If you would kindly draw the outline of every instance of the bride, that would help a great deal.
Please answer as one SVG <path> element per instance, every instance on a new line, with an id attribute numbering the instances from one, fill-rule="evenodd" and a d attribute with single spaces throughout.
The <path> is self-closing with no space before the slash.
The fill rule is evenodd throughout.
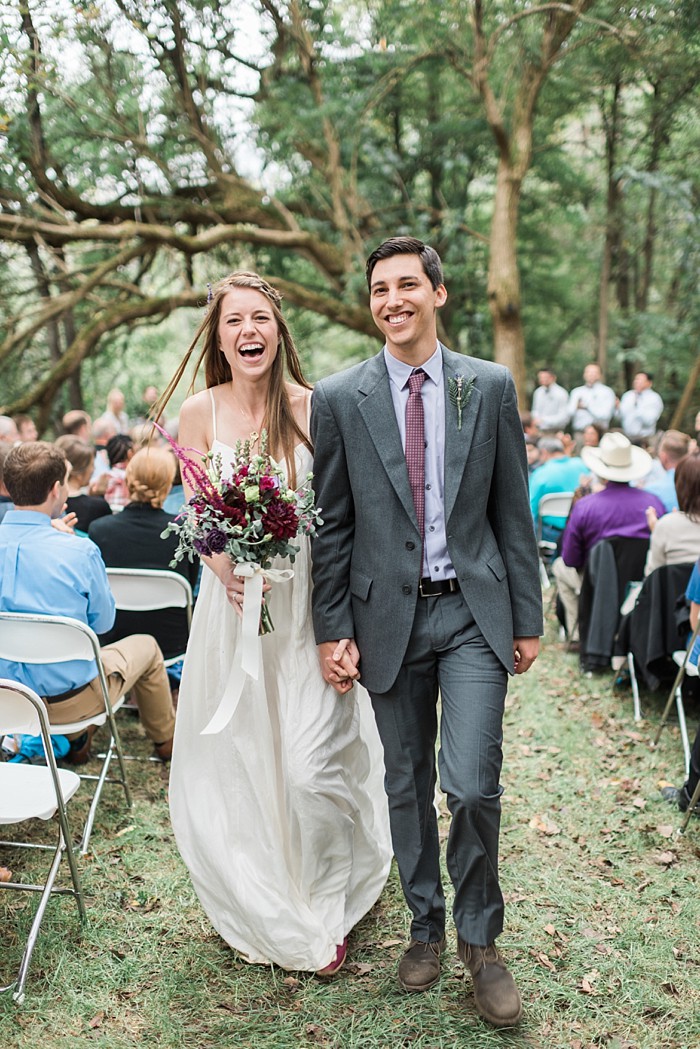
<path id="1" fill-rule="evenodd" d="M 177 843 L 203 907 L 217 932 L 249 961 L 331 976 L 344 964 L 348 932 L 377 900 L 385 883 L 391 857 L 381 749 L 368 696 L 357 685 L 344 696 L 322 681 L 311 624 L 309 539 L 300 537 L 292 580 L 265 587 L 275 632 L 261 638 L 263 671 L 258 682 L 248 678 L 232 721 L 217 735 L 201 735 L 222 698 L 239 635 L 244 583 L 225 554 L 206 558 L 180 687 L 170 782 L 170 809 Z M 185 448 L 218 453 L 229 462 L 236 442 L 267 431 L 269 450 L 286 471 L 290 486 L 297 487 L 314 465 L 309 434 L 310 392 L 276 291 L 255 273 L 237 272 L 213 287 L 208 311 L 162 401 L 168 401 L 201 339 L 202 347 L 195 368 L 204 365 L 206 389 L 189 397 L 181 408 L 178 441 Z M 274 568 L 289 564 L 277 558 Z"/>

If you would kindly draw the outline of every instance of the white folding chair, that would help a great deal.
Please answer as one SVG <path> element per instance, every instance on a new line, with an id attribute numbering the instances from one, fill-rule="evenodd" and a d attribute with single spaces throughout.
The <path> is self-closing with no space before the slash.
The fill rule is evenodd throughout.
<path id="1" fill-rule="evenodd" d="M 662 732 L 668 720 L 671 708 L 675 702 L 678 716 L 681 738 L 684 752 L 685 772 L 687 777 L 689 772 L 691 751 L 682 696 L 682 685 L 684 677 L 698 677 L 698 664 L 689 662 L 689 658 L 700 630 L 700 618 L 685 650 L 680 650 L 673 653 L 673 658 L 679 668 L 668 698 L 653 744 L 655 747 L 658 743 Z"/>
<path id="2" fill-rule="evenodd" d="M 112 568 L 108 567 L 106 571 L 117 609 L 123 611 L 155 611 L 170 608 L 185 608 L 187 618 L 188 632 L 191 625 L 193 598 L 190 583 L 185 577 L 174 571 L 155 569 Z M 164 660 L 167 668 L 185 657 L 183 652 Z"/>
<path id="3" fill-rule="evenodd" d="M 20 1005 L 24 998 L 24 988 L 31 959 L 47 904 L 53 893 L 74 895 L 81 920 L 86 918 L 83 896 L 67 814 L 67 805 L 80 786 L 80 777 L 72 771 L 57 768 L 51 741 L 51 729 L 45 704 L 37 694 L 23 684 L 7 679 L 0 679 L 0 736 L 22 733 L 42 738 L 47 764 L 42 766 L 5 762 L 0 763 L 0 825 L 9 825 L 37 819 L 47 821 L 58 815 L 58 831 L 55 845 L 23 841 L 0 841 L 1 847 L 32 849 L 54 851 L 44 883 L 0 882 L 0 889 L 41 892 L 41 896 L 29 932 L 17 975 L 12 982 L 0 988 L 1 992 L 13 990 L 13 997 Z M 63 855 L 68 861 L 73 887 L 60 887 L 55 885 Z"/>
<path id="4" fill-rule="evenodd" d="M 557 548 L 556 542 L 542 539 L 542 520 L 544 516 L 568 517 L 574 492 L 564 492 L 562 493 L 552 493 L 542 496 L 539 503 L 536 524 L 536 537 L 540 560 L 539 569 L 542 588 L 547 589 L 552 585 L 548 570 Z"/>
<path id="5" fill-rule="evenodd" d="M 128 808 L 132 803 L 126 773 L 125 763 L 114 715 L 124 701 L 123 695 L 112 707 L 101 657 L 98 638 L 86 624 L 72 618 L 28 613 L 0 612 L 0 658 L 14 662 L 33 665 L 52 664 L 77 660 L 95 662 L 104 706 L 104 711 L 68 724 L 51 724 L 50 731 L 54 736 L 84 732 L 89 726 L 109 724 L 110 740 L 98 775 L 81 774 L 80 779 L 95 781 L 95 790 L 83 832 L 80 851 L 83 855 L 87 853 L 97 808 L 105 782 L 118 783 L 123 787 Z M 111 761 L 116 754 L 121 777 L 108 777 Z"/>

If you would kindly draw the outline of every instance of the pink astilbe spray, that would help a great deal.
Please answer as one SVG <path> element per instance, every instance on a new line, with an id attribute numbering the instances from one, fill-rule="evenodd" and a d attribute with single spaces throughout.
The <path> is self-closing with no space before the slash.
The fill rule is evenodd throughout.
<path id="1" fill-rule="evenodd" d="M 194 492 L 200 493 L 205 496 L 207 501 L 219 511 L 225 512 L 227 508 L 223 498 L 209 476 L 203 465 L 187 453 L 194 453 L 201 460 L 205 458 L 204 453 L 194 448 L 185 448 L 177 443 L 164 428 L 154 422 L 155 427 L 167 441 L 181 464 L 181 471 L 183 479 Z"/>

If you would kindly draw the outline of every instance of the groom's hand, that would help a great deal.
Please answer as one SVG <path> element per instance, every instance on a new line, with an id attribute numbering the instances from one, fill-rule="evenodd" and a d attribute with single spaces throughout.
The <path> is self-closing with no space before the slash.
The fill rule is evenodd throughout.
<path id="1" fill-rule="evenodd" d="M 514 660 L 514 668 L 515 674 L 523 674 L 532 666 L 539 652 L 540 642 L 539 637 L 528 637 L 514 638 L 513 642 Z"/>
<path id="2" fill-rule="evenodd" d="M 341 639 L 337 641 L 324 642 L 318 646 L 319 659 L 322 676 L 339 694 L 343 695 L 350 691 L 354 681 L 360 678 L 358 667 L 360 654 L 354 639 Z"/>

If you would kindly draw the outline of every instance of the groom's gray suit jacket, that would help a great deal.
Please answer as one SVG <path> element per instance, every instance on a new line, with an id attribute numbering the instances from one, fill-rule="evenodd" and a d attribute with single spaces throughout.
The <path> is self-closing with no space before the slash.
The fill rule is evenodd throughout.
<path id="1" fill-rule="evenodd" d="M 375 357 L 318 383 L 313 393 L 311 425 L 315 466 L 315 490 L 324 521 L 313 544 L 313 621 L 317 643 L 354 636 L 360 649 L 362 682 L 370 691 L 383 693 L 393 685 L 405 655 L 415 615 L 421 564 L 420 535 L 383 352 Z M 507 368 L 452 352 L 441 345 L 445 386 L 445 432 L 444 505 L 448 549 L 462 593 L 482 634 L 508 672 L 513 673 L 513 637 L 538 636 L 542 631 L 542 609 L 536 545 L 529 503 L 525 447 L 512 378 Z M 449 377 L 475 378 L 472 394 L 458 430 L 457 409 L 446 392 Z"/>

